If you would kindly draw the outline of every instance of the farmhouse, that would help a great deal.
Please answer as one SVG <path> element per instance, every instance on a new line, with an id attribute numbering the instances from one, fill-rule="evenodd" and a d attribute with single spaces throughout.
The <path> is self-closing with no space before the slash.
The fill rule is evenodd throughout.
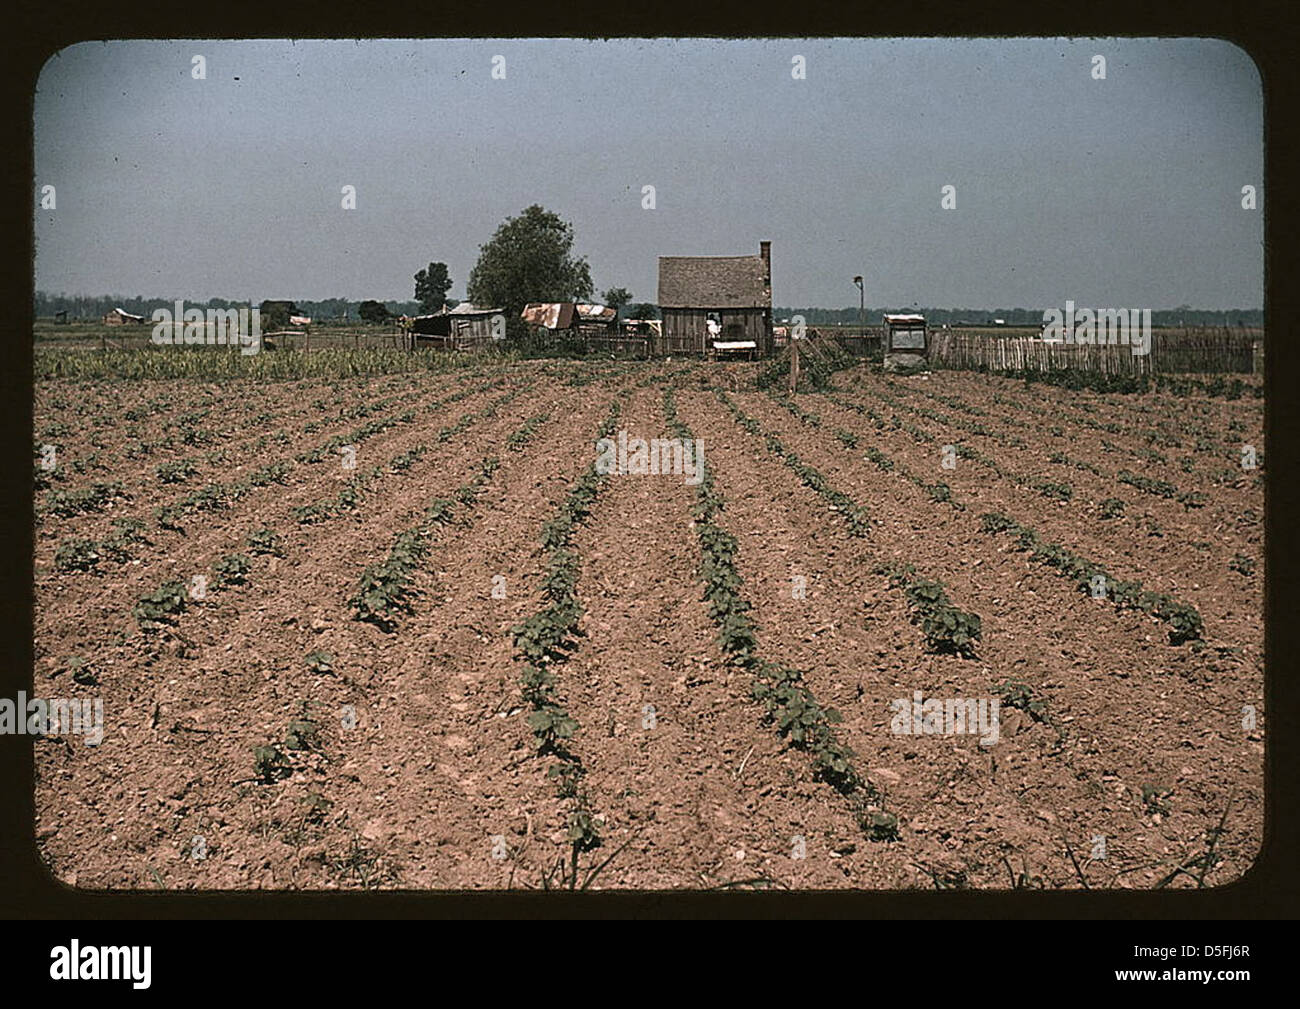
<path id="1" fill-rule="evenodd" d="M 115 308 L 106 314 L 102 320 L 105 325 L 141 325 L 145 324 L 145 318 L 140 315 L 135 315 L 126 312 L 120 308 Z"/>
<path id="2" fill-rule="evenodd" d="M 716 351 L 748 351 L 759 356 L 770 356 L 773 350 L 773 335 L 771 301 L 770 241 L 762 241 L 759 256 L 703 257 L 660 257 L 658 299 L 662 320 L 662 338 L 654 351 L 659 354 L 707 354 Z"/>

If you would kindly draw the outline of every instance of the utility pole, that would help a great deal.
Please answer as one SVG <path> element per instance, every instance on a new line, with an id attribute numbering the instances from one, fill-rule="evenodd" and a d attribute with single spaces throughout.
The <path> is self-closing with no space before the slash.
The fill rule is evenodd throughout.
<path id="1" fill-rule="evenodd" d="M 859 325 L 860 332 L 859 336 L 865 339 L 864 286 L 864 281 L 862 276 L 855 276 L 853 279 L 854 284 L 858 287 L 860 296 Z"/>

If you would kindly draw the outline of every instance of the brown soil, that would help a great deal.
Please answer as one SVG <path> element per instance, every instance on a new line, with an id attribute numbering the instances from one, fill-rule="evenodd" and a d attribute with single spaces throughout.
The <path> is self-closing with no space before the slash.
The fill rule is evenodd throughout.
<path id="1" fill-rule="evenodd" d="M 510 628 L 539 609 L 544 560 L 538 534 L 593 455 L 592 441 L 614 395 L 626 395 L 619 426 L 633 437 L 665 437 L 660 380 L 675 378 L 679 415 L 702 441 L 725 506 L 717 521 L 734 534 L 762 657 L 804 669 L 806 686 L 845 717 L 837 730 L 900 824 L 897 841 L 868 840 L 844 797 L 811 776 L 809 758 L 765 723 L 747 675 L 724 661 L 701 591 L 692 488 L 681 475 L 611 476 L 572 543 L 580 562 L 581 646 L 556 672 L 561 696 L 582 727 L 574 741 L 603 843 L 580 860 L 584 873 L 612 856 L 593 888 L 1131 888 L 1196 886 L 1213 830 L 1228 812 L 1203 884 L 1225 885 L 1250 868 L 1263 832 L 1263 491 L 1256 481 L 1214 482 L 1237 443 L 1263 444 L 1258 401 L 1096 396 L 953 373 L 888 382 L 860 367 L 837 377 L 844 395 L 933 435 L 926 445 L 813 394 L 798 399 L 822 421 L 814 428 L 759 391 L 731 391 L 732 401 L 870 513 L 871 535 L 862 539 L 703 386 L 722 372 L 677 363 L 601 368 L 585 386 L 563 381 L 582 370 L 533 362 L 472 375 L 262 384 L 240 392 L 197 383 L 41 384 L 35 430 L 54 424 L 62 465 L 98 452 L 103 472 L 61 472 L 56 488 L 120 479 L 129 495 L 106 510 L 37 524 L 34 695 L 103 698 L 106 736 L 97 748 L 72 737 L 37 739 L 37 845 L 58 880 L 88 889 L 410 888 L 423 890 L 540 887 L 566 855 L 566 809 L 533 746 Z M 360 444 L 356 472 L 384 465 L 356 511 L 300 526 L 293 509 L 334 496 L 351 476 L 335 459 L 292 465 L 286 484 L 257 488 L 226 510 L 193 517 L 182 534 L 152 527 L 130 562 L 74 574 L 55 570 L 54 550 L 69 537 L 104 537 L 114 517 L 141 516 L 211 481 L 228 482 L 366 423 L 339 412 L 395 396 L 383 416 L 413 409 L 417 416 Z M 1204 646 L 1169 645 L 1165 624 L 1079 593 L 1070 582 L 979 528 L 983 512 L 1004 511 L 1054 541 L 1198 607 L 1206 623 Z M 412 608 L 390 633 L 354 619 L 349 602 L 361 577 L 437 497 L 451 497 L 490 455 L 501 465 L 455 524 L 433 530 Z M 982 747 L 974 735 L 896 735 L 890 728 L 895 698 L 996 698 L 1005 679 L 1027 682 L 1050 718 L 1003 707 L 999 743 Z M 170 579 L 189 580 L 265 525 L 283 538 L 285 557 L 254 556 L 249 581 L 191 602 L 172 628 L 145 634 L 131 614 L 136 599 Z M 954 604 L 983 618 L 977 658 L 934 654 L 878 565 L 902 560 L 943 583 Z M 157 414 L 128 436 L 125 412 L 161 401 L 210 410 L 221 441 L 127 458 L 130 444 L 163 436 Z M 1193 450 L 1161 449 L 1170 462 L 1142 469 L 1132 456 L 1102 450 L 1101 438 L 1134 452 L 1181 423 L 1197 423 L 1217 447 L 1189 473 L 1176 463 Z M 968 461 L 943 471 L 938 446 L 966 442 L 1018 474 L 1071 484 L 1072 500 L 1056 503 Z M 1115 481 L 1125 467 L 1207 495 L 1205 507 L 1189 509 Z M 962 511 L 863 459 L 868 445 L 954 492 Z M 879 394 L 1024 438 L 1022 450 L 886 404 Z M 155 466 L 224 447 L 227 454 L 179 486 L 158 483 Z M 277 742 L 288 758 L 286 778 L 258 781 L 253 749 Z M 290 723 L 306 714 L 319 730 L 310 749 L 285 748 Z M 499 401 L 498 409 L 442 442 L 438 430 Z M 99 685 L 72 684 L 66 660 L 88 658 Z M 505 439 L 540 412 L 550 416 L 518 451 Z M 1123 424 L 1107 435 L 1070 422 L 1084 415 Z M 303 658 L 317 649 L 333 655 L 333 670 L 313 673 Z M 1101 468 L 1103 476 L 1049 461 L 1057 451 Z M 923 388 L 986 412 L 976 417 L 921 394 Z M 426 453 L 403 472 L 386 463 L 420 445 Z M 1101 500 L 1124 500 L 1123 518 L 1100 520 Z M 744 370 L 728 369 L 720 385 L 745 389 Z M 1238 554 L 1256 562 L 1253 575 L 1228 568 Z M 836 428 L 860 436 L 852 451 L 834 438 Z M 1256 708 L 1259 727 L 1243 728 L 1244 706 Z M 474 387 L 464 400 L 436 405 L 455 390 Z"/>

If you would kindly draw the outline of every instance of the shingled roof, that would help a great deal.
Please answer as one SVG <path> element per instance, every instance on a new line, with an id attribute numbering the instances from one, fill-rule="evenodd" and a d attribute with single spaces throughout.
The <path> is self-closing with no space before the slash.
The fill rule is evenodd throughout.
<path id="1" fill-rule="evenodd" d="M 659 257 L 658 307 L 663 308 L 699 308 L 710 309 L 771 308 L 771 296 L 765 280 L 765 265 L 761 256 L 731 256 L 727 257 Z"/>

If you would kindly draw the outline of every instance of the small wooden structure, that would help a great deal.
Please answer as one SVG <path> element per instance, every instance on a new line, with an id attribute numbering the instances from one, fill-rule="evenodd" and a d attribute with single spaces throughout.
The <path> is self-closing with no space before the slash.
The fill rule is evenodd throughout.
<path id="1" fill-rule="evenodd" d="M 534 341 L 541 346 L 552 348 L 563 345 L 585 353 L 608 353 L 618 356 L 646 357 L 649 353 L 649 339 L 645 334 L 620 332 L 615 309 L 602 305 L 568 302 L 551 303 L 528 303 L 521 312 L 521 319 L 530 330 Z"/>
<path id="2" fill-rule="evenodd" d="M 678 354 L 710 355 L 728 345 L 753 344 L 742 348 L 760 357 L 771 356 L 773 349 L 770 258 L 770 242 L 762 241 L 759 256 L 699 257 L 659 257 L 658 305 L 662 318 L 662 338 L 652 352 L 659 356 Z"/>
<path id="3" fill-rule="evenodd" d="M 929 341 L 925 318 L 918 314 L 884 314 L 884 370 L 889 371 L 908 370 L 925 366 L 928 357 Z"/>
<path id="4" fill-rule="evenodd" d="M 436 349 L 462 351 L 487 349 L 504 336 L 504 309 L 486 308 L 463 302 L 452 309 L 444 309 L 436 313 L 410 318 L 408 331 L 412 348 L 426 347 Z M 501 317 L 501 326 L 494 325 L 494 317 Z"/>
<path id="5" fill-rule="evenodd" d="M 112 310 L 105 315 L 102 320 L 103 324 L 112 326 L 127 325 L 144 325 L 146 320 L 144 316 L 128 313 L 119 307 Z"/>

